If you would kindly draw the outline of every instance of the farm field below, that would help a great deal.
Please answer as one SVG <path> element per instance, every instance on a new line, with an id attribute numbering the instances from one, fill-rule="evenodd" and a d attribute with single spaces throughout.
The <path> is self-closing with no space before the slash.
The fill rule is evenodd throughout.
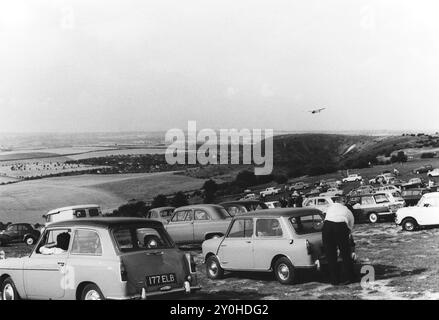
<path id="1" fill-rule="evenodd" d="M 275 299 L 322 299 L 326 300 L 341 299 L 372 299 L 376 300 L 399 299 L 439 299 L 439 280 L 436 276 L 439 272 L 439 229 L 431 229 L 412 232 L 405 232 L 391 223 L 379 223 L 374 225 L 366 224 L 355 225 L 354 236 L 356 243 L 356 250 L 359 260 L 356 266 L 356 272 L 360 275 L 361 267 L 366 265 L 373 266 L 375 273 L 375 281 L 368 287 L 362 288 L 359 281 L 350 285 L 333 287 L 329 284 L 326 276 L 315 271 L 299 272 L 299 279 L 297 284 L 287 286 L 279 284 L 271 273 L 254 273 L 246 272 L 226 273 L 224 279 L 215 281 L 206 278 L 205 268 L 201 251 L 198 247 L 183 247 L 185 251 L 195 255 L 199 280 L 202 290 L 190 296 L 176 297 L 183 299 L 250 299 L 254 300 Z M 6 257 L 17 257 L 29 254 L 31 248 L 23 244 L 19 244 L 0 248 L 6 252 Z"/>

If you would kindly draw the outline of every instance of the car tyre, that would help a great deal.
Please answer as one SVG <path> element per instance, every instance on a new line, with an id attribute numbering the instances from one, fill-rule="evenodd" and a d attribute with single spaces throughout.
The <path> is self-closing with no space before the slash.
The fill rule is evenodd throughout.
<path id="1" fill-rule="evenodd" d="M 296 277 L 295 276 L 296 274 L 295 269 L 293 265 L 288 258 L 284 257 L 280 257 L 282 258 L 277 259 L 275 263 L 274 264 L 274 272 L 275 276 L 279 283 L 286 285 L 294 283 Z"/>
<path id="2" fill-rule="evenodd" d="M 370 223 L 377 223 L 378 221 L 378 215 L 375 213 L 373 212 L 368 215 L 368 219 Z"/>
<path id="3" fill-rule="evenodd" d="M 30 236 L 25 239 L 25 243 L 29 246 L 30 246 L 34 245 L 36 240 L 32 237 Z"/>
<path id="4" fill-rule="evenodd" d="M 0 288 L 2 301 L 3 300 L 20 300 L 20 297 L 16 289 L 15 285 L 13 281 L 10 277 L 7 277 L 3 282 Z"/>
<path id="5" fill-rule="evenodd" d="M 105 299 L 101 291 L 97 285 L 93 284 L 89 284 L 84 287 L 84 288 L 81 295 L 81 300 L 103 300 Z"/>
<path id="6" fill-rule="evenodd" d="M 416 220 L 412 218 L 407 218 L 403 220 L 402 225 L 403 230 L 408 231 L 415 231 L 418 225 L 417 224 Z"/>
<path id="7" fill-rule="evenodd" d="M 215 280 L 222 279 L 224 275 L 224 270 L 220 265 L 219 261 L 216 257 L 212 255 L 207 259 L 206 264 L 206 273 L 209 278 L 213 280 Z"/>

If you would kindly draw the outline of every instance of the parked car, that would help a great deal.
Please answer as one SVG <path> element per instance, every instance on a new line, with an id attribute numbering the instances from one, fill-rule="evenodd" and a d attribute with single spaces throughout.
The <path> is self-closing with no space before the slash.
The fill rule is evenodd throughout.
<path id="1" fill-rule="evenodd" d="M 384 217 L 393 218 L 397 210 L 402 207 L 402 204 L 398 203 L 392 201 L 389 195 L 385 192 L 380 192 L 378 193 L 361 195 L 357 196 L 350 197 L 347 199 L 347 203 L 352 209 L 354 216 L 357 221 L 367 221 L 371 223 L 375 223 L 379 221 L 379 219 Z"/>
<path id="2" fill-rule="evenodd" d="M 344 183 L 360 181 L 362 180 L 362 176 L 361 176 L 358 174 L 351 174 L 349 175 L 348 176 L 348 177 L 342 179 L 343 184 Z"/>
<path id="3" fill-rule="evenodd" d="M 179 244 L 192 243 L 201 243 L 205 240 L 215 237 L 220 237 L 224 235 L 230 223 L 232 217 L 225 208 L 219 205 L 207 204 L 201 205 L 191 205 L 182 207 L 175 209 L 173 216 L 170 221 L 165 227 L 168 232 L 174 241 Z"/>
<path id="4" fill-rule="evenodd" d="M 40 236 L 40 232 L 32 227 L 32 225 L 25 223 L 19 223 L 15 224 L 11 224 L 4 230 L 0 232 L 0 247 L 12 243 L 23 242 L 30 246 L 35 244 L 37 240 L 38 240 Z"/>
<path id="5" fill-rule="evenodd" d="M 343 203 L 343 198 L 338 196 L 320 196 L 316 197 L 307 198 L 303 201 L 302 206 L 304 207 L 311 208 L 315 208 L 321 210 L 322 212 L 326 212 L 326 211 L 331 204 L 336 203 Z"/>
<path id="6" fill-rule="evenodd" d="M 336 188 L 330 188 L 325 191 L 326 192 L 320 193 L 320 196 L 330 196 L 328 197 L 337 196 L 342 196 L 343 194 L 343 190 L 340 190 Z"/>
<path id="7" fill-rule="evenodd" d="M 242 198 L 239 200 L 255 200 L 257 198 L 256 194 L 252 193 L 248 193 L 250 194 L 247 194 Z"/>
<path id="8" fill-rule="evenodd" d="M 439 192 L 433 192 L 424 194 L 417 204 L 416 206 L 402 208 L 397 211 L 395 220 L 396 224 L 402 226 L 403 230 L 409 231 L 413 231 L 419 228 L 424 226 L 428 226 L 439 225 Z"/>
<path id="9" fill-rule="evenodd" d="M 405 200 L 406 206 L 413 206 L 417 205 L 417 204 L 424 194 L 429 193 L 428 189 L 422 188 L 412 188 L 414 189 L 409 189 L 402 191 L 401 195 L 404 200 Z"/>
<path id="10" fill-rule="evenodd" d="M 165 224 L 167 224 L 172 217 L 175 207 L 167 206 L 163 207 L 160 207 L 149 210 L 145 217 L 149 219 L 152 219 L 160 221 Z"/>
<path id="11" fill-rule="evenodd" d="M 233 216 L 238 215 L 257 210 L 266 209 L 268 208 L 266 204 L 264 202 L 256 200 L 241 200 L 239 201 L 235 201 L 223 202 L 218 205 L 220 205 L 226 209 L 231 216 Z"/>
<path id="12" fill-rule="evenodd" d="M 375 188 L 369 185 L 364 185 L 350 191 L 347 195 L 348 196 L 355 196 L 365 194 L 370 194 L 375 192 Z"/>
<path id="13" fill-rule="evenodd" d="M 310 188 L 310 184 L 303 182 L 296 182 L 296 183 L 289 187 L 290 192 L 292 190 L 297 190 L 297 191 L 306 189 Z"/>
<path id="14" fill-rule="evenodd" d="M 272 209 L 246 214 L 233 219 L 225 236 L 220 238 L 205 241 L 202 245 L 202 252 L 206 265 L 206 275 L 212 279 L 221 279 L 226 271 L 258 271 L 273 272 L 278 281 L 282 284 L 289 284 L 295 282 L 297 278 L 296 269 L 320 269 L 321 265 L 326 264 L 326 260 L 323 251 L 321 230 L 323 226 L 323 215 L 319 210 L 310 208 L 284 208 L 280 209 Z M 353 250 L 354 246 L 352 238 Z"/>
<path id="15" fill-rule="evenodd" d="M 90 217 L 91 218 L 95 217 L 102 216 L 102 213 L 99 205 L 90 204 L 92 205 L 79 205 L 60 208 L 52 210 L 42 216 L 46 221 L 46 225 L 51 223 L 60 221 L 73 219 Z"/>
<path id="16" fill-rule="evenodd" d="M 433 169 L 432 165 L 423 165 L 423 166 L 416 168 L 413 170 L 413 173 L 417 174 L 426 173 L 432 170 Z"/>
<path id="17" fill-rule="evenodd" d="M 271 201 L 269 202 L 265 202 L 265 206 L 266 205 L 268 209 L 280 208 L 282 207 L 280 202 L 278 201 Z"/>
<path id="18" fill-rule="evenodd" d="M 415 188 L 424 187 L 424 184 L 421 178 L 411 178 L 409 181 L 401 186 L 403 190 L 406 189 Z"/>
<path id="19" fill-rule="evenodd" d="M 281 190 L 280 188 L 270 187 L 269 187 L 259 193 L 261 194 L 259 195 L 264 196 L 275 195 L 279 193 Z"/>
<path id="20" fill-rule="evenodd" d="M 391 183 L 392 180 L 396 178 L 395 177 L 393 174 L 389 173 L 384 173 L 379 175 L 369 180 L 369 184 L 387 184 Z"/>
<path id="21" fill-rule="evenodd" d="M 439 168 L 436 168 L 430 171 L 428 171 L 427 176 L 430 177 L 438 177 L 439 175 Z"/>
<path id="22" fill-rule="evenodd" d="M 188 293 L 198 289 L 194 258 L 178 249 L 160 222 L 138 218 L 96 218 L 94 219 L 75 219 L 54 223 L 47 227 L 42 236 L 30 255 L 20 258 L 7 258 L 0 261 L 0 288 L 3 300 L 36 299 L 70 300 L 137 299 L 172 293 Z M 51 247 L 53 254 L 47 254 Z"/>

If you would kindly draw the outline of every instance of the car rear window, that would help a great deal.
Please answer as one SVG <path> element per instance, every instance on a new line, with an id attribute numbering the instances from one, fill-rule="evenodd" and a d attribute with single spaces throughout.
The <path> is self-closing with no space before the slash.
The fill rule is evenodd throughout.
<path id="1" fill-rule="evenodd" d="M 220 218 L 224 219 L 232 217 L 229 213 L 225 208 L 215 208 L 214 210 L 217 212 Z"/>
<path id="2" fill-rule="evenodd" d="M 119 226 L 113 229 L 112 233 L 117 246 L 121 252 L 128 252 L 159 249 L 165 249 L 174 247 L 173 242 L 164 230 L 160 228 L 155 228 L 150 226 L 140 225 L 129 225 L 125 226 Z"/>
<path id="3" fill-rule="evenodd" d="M 322 216 L 317 214 L 312 214 L 314 215 L 306 215 L 297 217 L 293 217 L 289 219 L 297 234 L 301 235 L 306 234 L 314 233 L 322 231 L 323 225 L 324 220 Z"/>

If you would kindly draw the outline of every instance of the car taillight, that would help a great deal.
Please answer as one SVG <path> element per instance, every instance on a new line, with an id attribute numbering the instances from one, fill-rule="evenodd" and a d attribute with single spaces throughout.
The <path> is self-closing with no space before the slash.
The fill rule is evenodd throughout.
<path id="1" fill-rule="evenodd" d="M 190 269 L 190 273 L 196 273 L 196 264 L 194 258 L 190 253 L 186 253 L 185 256 L 188 263 L 188 265 Z"/>
<path id="2" fill-rule="evenodd" d="M 307 240 L 306 241 L 306 246 L 308 255 L 311 255 L 312 247 L 311 243 Z"/>
<path id="3" fill-rule="evenodd" d="M 128 274 L 124 264 L 121 260 L 120 265 L 120 269 L 121 281 L 127 281 Z"/>

